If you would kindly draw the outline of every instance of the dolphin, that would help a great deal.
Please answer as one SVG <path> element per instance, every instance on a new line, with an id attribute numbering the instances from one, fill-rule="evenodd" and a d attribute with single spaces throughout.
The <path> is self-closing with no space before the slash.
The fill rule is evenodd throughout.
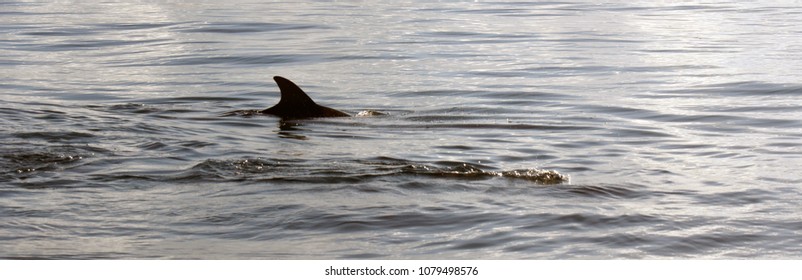
<path id="1" fill-rule="evenodd" d="M 280 101 L 275 105 L 264 110 L 259 111 L 257 113 L 274 115 L 284 119 L 299 119 L 314 118 L 337 117 L 350 117 L 350 115 L 338 110 L 316 104 L 302 89 L 290 80 L 280 76 L 274 76 L 274 79 L 280 89 L 281 95 Z"/>

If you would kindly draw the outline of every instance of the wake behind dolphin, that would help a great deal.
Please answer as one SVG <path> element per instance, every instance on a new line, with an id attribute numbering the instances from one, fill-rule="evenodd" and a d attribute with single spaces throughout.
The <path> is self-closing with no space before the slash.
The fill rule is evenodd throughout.
<path id="1" fill-rule="evenodd" d="M 288 79 L 278 76 L 273 77 L 279 87 L 281 94 L 280 101 L 275 105 L 269 108 L 262 110 L 237 110 L 223 114 L 222 116 L 231 116 L 235 115 L 248 117 L 256 115 L 265 114 L 274 115 L 286 120 L 315 118 L 338 117 L 349 117 L 350 115 L 344 112 L 317 104 L 298 86 Z M 370 111 L 360 112 L 357 116 L 363 116 L 367 112 L 371 115 L 383 115 L 383 113 L 368 110 Z"/>

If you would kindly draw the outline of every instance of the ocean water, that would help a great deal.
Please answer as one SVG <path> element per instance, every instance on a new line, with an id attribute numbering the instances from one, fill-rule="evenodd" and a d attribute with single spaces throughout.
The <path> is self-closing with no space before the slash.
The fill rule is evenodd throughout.
<path id="1" fill-rule="evenodd" d="M 0 258 L 89 259 L 562 259 L 769 259 L 802 257 L 802 100 L 802 9 L 797 1 L 612 1 L 507 2 L 417 1 L 378 3 L 327 1 L 304 3 L 229 1 L 104 3 L 5 1 L 0 2 Z M 294 80 L 319 103 L 352 114 L 371 109 L 385 115 L 288 121 L 269 116 L 230 116 L 227 111 L 268 108 L 278 101 L 278 90 L 271 77 L 278 75 Z M 565 181 L 543 180 L 548 171 L 560 173 Z"/>

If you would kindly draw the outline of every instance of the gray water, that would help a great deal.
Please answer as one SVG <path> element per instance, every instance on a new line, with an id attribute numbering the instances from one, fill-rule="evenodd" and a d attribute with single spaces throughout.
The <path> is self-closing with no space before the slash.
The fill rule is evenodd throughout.
<path id="1" fill-rule="evenodd" d="M 102 3 L 62 3 L 0 1 L 0 258 L 104 259 L 108 258 L 271 259 L 328 258 L 427 259 L 794 258 L 802 257 L 801 162 L 802 154 L 802 9 L 797 1 L 645 2 L 395 2 L 391 5 L 359 2 L 263 3 L 242 1 Z M 373 109 L 386 115 L 288 121 L 269 116 L 229 116 L 230 111 L 267 108 L 279 100 L 274 74 L 294 80 L 320 104 L 352 113 Z M 550 170 L 570 178 L 563 182 L 544 182 L 539 176 Z"/>

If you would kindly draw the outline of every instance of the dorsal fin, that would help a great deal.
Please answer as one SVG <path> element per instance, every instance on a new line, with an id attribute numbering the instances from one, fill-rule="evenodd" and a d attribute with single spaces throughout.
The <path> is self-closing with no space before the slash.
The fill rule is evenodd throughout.
<path id="1" fill-rule="evenodd" d="M 280 90 L 281 94 L 281 99 L 277 105 L 299 107 L 310 106 L 317 105 L 301 88 L 291 81 L 285 78 L 279 76 L 275 76 L 274 79 L 278 86 Z"/>
<path id="2" fill-rule="evenodd" d="M 278 86 L 281 92 L 281 100 L 274 106 L 260 112 L 266 114 L 270 114 L 289 119 L 313 118 L 324 117 L 344 117 L 349 115 L 334 109 L 318 105 L 299 87 L 291 81 L 285 78 L 276 75 L 274 79 Z"/>

